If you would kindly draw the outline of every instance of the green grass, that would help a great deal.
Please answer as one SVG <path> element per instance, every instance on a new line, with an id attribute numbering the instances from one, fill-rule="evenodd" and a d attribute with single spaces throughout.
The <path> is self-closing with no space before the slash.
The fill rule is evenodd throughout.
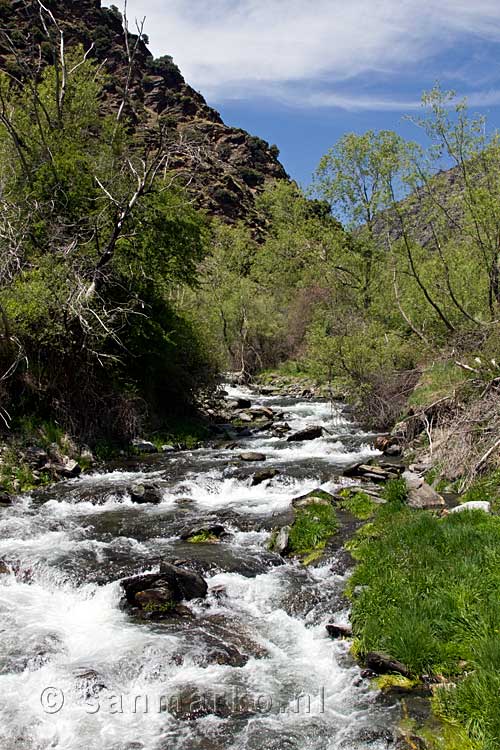
<path id="1" fill-rule="evenodd" d="M 450 684 L 437 690 L 434 699 L 434 710 L 453 726 L 466 733 L 471 747 L 481 750 L 497 750 L 500 746 L 500 518 L 482 513 L 454 514 L 441 518 L 393 503 L 380 508 L 367 533 L 358 536 L 352 551 L 359 563 L 349 583 L 348 591 L 353 600 L 352 618 L 356 652 L 361 655 L 373 650 L 386 652 L 406 664 L 414 675 L 441 674 L 449 678 Z"/>
<path id="2" fill-rule="evenodd" d="M 460 368 L 458 368 L 453 360 L 446 360 L 444 361 L 436 362 L 423 373 L 416 387 L 412 393 L 409 400 L 409 405 L 415 407 L 424 407 L 442 398 L 453 395 L 454 390 L 458 387 L 462 387 L 467 384 L 471 377 Z"/>
<path id="3" fill-rule="evenodd" d="M 172 600 L 164 602 L 153 602 L 151 601 L 146 603 L 142 610 L 149 613 L 154 612 L 162 613 L 171 612 L 176 609 L 176 602 Z"/>
<path id="4" fill-rule="evenodd" d="M 386 483 L 382 494 L 388 505 L 394 507 L 401 507 L 406 503 L 408 495 L 408 491 L 405 480 L 401 477 L 399 478 L 391 479 Z"/>
<path id="5" fill-rule="evenodd" d="M 344 499 L 338 503 L 338 507 L 349 512 L 360 520 L 367 520 L 373 515 L 378 505 L 365 493 L 361 491 L 353 491 L 348 489 L 344 489 L 339 493 Z"/>
<path id="6" fill-rule="evenodd" d="M 292 553 L 297 554 L 309 554 L 315 550 L 324 547 L 328 539 L 335 534 L 338 529 L 338 523 L 335 511 L 332 506 L 313 503 L 303 508 L 296 509 L 295 520 L 291 528 L 289 538 L 289 548 Z"/>
<path id="7" fill-rule="evenodd" d="M 205 440 L 209 437 L 209 431 L 205 424 L 194 417 L 186 417 L 180 418 L 172 419 L 166 429 L 155 433 L 149 438 L 157 447 L 160 451 L 162 445 L 167 444 L 178 445 L 185 449 L 193 449 L 201 442 Z"/>
<path id="8" fill-rule="evenodd" d="M 188 542 L 197 544 L 202 543 L 217 543 L 219 540 L 219 538 L 213 534 L 207 531 L 203 531 L 198 534 L 193 535 L 187 539 Z"/>

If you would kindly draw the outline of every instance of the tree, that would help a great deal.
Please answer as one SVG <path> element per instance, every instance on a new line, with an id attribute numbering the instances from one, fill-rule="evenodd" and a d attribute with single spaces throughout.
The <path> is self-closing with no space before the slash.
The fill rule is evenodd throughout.
<path id="1" fill-rule="evenodd" d="M 356 232 L 353 248 L 359 257 L 361 264 L 361 294 L 363 305 L 367 309 L 371 303 L 374 274 L 374 263 L 377 258 L 380 244 L 374 228 L 377 218 L 391 203 L 391 196 L 388 190 L 388 184 L 400 183 L 400 174 L 406 147 L 403 140 L 392 131 L 368 132 L 362 135 L 351 133 L 344 136 L 323 156 L 315 173 L 313 184 L 314 192 L 332 204 L 340 213 L 340 218 L 345 221 L 351 231 Z"/>

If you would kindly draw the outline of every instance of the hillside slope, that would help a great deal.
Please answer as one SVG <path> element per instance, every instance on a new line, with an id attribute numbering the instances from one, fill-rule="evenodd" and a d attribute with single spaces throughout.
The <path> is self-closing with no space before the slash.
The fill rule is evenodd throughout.
<path id="1" fill-rule="evenodd" d="M 171 133 L 189 143 L 191 153 L 196 152 L 196 160 L 180 154 L 172 165 L 180 172 L 190 171 L 185 181 L 197 204 L 213 215 L 218 215 L 230 222 L 243 218 L 252 225 L 257 221 L 254 199 L 267 180 L 287 178 L 286 172 L 278 160 L 278 149 L 241 129 L 229 127 L 224 124 L 218 112 L 208 106 L 203 97 L 186 83 L 180 71 L 169 56 L 155 60 L 143 41 L 139 42 L 134 60 L 128 99 L 129 115 L 145 133 L 152 131 L 167 118 Z M 99 0 L 47 0 L 45 5 L 53 14 L 64 33 L 65 43 L 69 47 L 80 44 L 101 62 L 110 75 L 107 90 L 107 105 L 116 108 L 121 100 L 128 73 L 128 67 L 121 15 L 115 7 L 103 8 Z M 35 0 L 0 0 L 0 24 L 18 49 L 23 49 L 32 67 L 37 61 L 46 62 L 52 53 L 40 15 L 40 4 Z M 3 33 L 0 39 L 0 68 L 19 75 L 20 67 L 11 49 L 7 35 Z M 130 46 L 134 46 L 137 37 L 129 34 Z M 128 25 L 133 29 L 132 18 Z"/>

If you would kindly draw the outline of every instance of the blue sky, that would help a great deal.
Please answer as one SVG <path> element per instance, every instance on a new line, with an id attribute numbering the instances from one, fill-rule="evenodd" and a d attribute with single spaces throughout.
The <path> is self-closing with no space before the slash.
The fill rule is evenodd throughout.
<path id="1" fill-rule="evenodd" d="M 500 126 L 500 0 L 374 0 L 171 0 L 129 0 L 127 10 L 131 26 L 134 18 L 146 17 L 145 29 L 154 55 L 171 54 L 189 83 L 203 94 L 210 105 L 219 110 L 227 124 L 241 127 L 278 145 L 287 172 L 305 186 L 323 153 L 345 132 L 390 128 L 409 138 L 420 140 L 420 130 L 403 116 L 418 111 L 421 92 L 439 81 L 442 86 L 469 98 L 471 109 L 487 114 L 490 127 Z"/>

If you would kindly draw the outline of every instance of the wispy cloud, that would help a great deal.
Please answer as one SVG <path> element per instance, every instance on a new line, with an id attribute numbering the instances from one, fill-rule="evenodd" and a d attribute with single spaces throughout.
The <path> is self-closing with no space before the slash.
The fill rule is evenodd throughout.
<path id="1" fill-rule="evenodd" d="M 189 82 L 215 101 L 250 94 L 267 96 L 279 91 L 290 104 L 309 101 L 310 106 L 356 109 L 408 109 L 415 105 L 414 100 L 392 95 L 368 96 L 362 92 L 345 94 L 345 82 L 372 74 L 397 75 L 404 71 L 413 71 L 437 54 L 451 50 L 466 39 L 500 40 L 500 0 L 393 0 L 249 0 L 129 0 L 129 15 L 146 16 L 151 45 L 156 54 L 172 54 Z M 497 92 L 486 92 L 477 96 L 491 102 Z M 318 93 L 310 92 L 311 82 Z"/>

